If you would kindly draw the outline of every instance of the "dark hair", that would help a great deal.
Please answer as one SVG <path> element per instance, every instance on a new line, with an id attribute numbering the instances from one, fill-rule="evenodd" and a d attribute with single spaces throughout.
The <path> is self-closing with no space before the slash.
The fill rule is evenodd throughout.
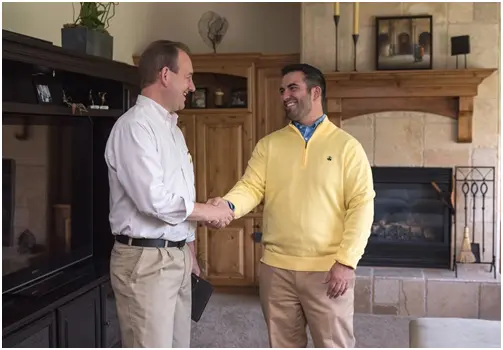
<path id="1" fill-rule="evenodd" d="M 283 77 L 284 76 L 293 72 L 302 72 L 304 75 L 304 80 L 306 84 L 309 91 L 314 87 L 319 86 L 322 92 L 322 107 L 324 112 L 326 113 L 326 83 L 325 78 L 322 72 L 318 69 L 308 64 L 302 63 L 292 64 L 283 67 L 281 71 Z"/>
<path id="2" fill-rule="evenodd" d="M 179 49 L 189 54 L 190 54 L 189 48 L 183 43 L 166 40 L 159 40 L 151 43 L 142 54 L 138 65 L 138 69 L 140 78 L 141 88 L 143 88 L 155 82 L 157 78 L 157 74 L 165 67 L 169 68 L 169 69 L 177 74 L 179 69 L 178 64 Z"/>

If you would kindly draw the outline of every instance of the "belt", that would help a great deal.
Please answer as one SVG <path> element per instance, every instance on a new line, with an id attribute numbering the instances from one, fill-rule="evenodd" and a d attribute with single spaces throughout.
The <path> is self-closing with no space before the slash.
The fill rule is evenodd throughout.
<path id="1" fill-rule="evenodd" d="M 115 238 L 118 242 L 132 246 L 147 247 L 155 247 L 160 248 L 175 247 L 182 248 L 185 244 L 187 240 L 177 241 L 177 242 L 161 239 L 134 238 L 124 235 L 116 235 Z"/>

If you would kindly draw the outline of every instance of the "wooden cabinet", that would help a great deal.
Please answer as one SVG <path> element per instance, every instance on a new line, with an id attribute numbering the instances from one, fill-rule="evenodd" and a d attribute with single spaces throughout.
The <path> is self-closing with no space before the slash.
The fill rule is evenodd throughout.
<path id="1" fill-rule="evenodd" d="M 44 306 L 46 313 L 42 316 L 18 328 L 10 330 L 5 335 L 5 328 L 2 343 L 5 348 L 81 348 L 120 347 L 121 343 L 119 323 L 114 295 L 108 280 L 100 285 L 74 292 L 75 296 L 68 301 L 62 303 L 58 300 L 53 304 Z"/>
<path id="2" fill-rule="evenodd" d="M 3 347 L 8 348 L 51 348 L 56 347 L 56 320 L 53 313 L 50 313 L 22 328 L 16 332 L 4 338 L 2 342 Z"/>
<path id="3" fill-rule="evenodd" d="M 56 313 L 58 322 L 58 340 L 59 346 L 67 348 L 78 347 L 92 348 L 99 347 L 101 343 L 100 298 L 99 289 L 95 288 L 87 293 L 57 309 Z"/>
<path id="4" fill-rule="evenodd" d="M 213 197 L 222 196 L 230 190 L 243 174 L 254 147 L 258 140 L 268 134 L 285 126 L 287 122 L 279 90 L 282 78 L 281 68 L 287 64 L 299 62 L 299 55 L 223 54 L 191 55 L 194 71 L 194 83 L 199 92 L 188 96 L 186 108 L 179 112 L 179 126 L 183 133 L 193 161 L 198 202 L 204 202 Z M 229 287 L 252 287 L 258 284 L 259 263 L 263 249 L 259 239 L 262 228 L 262 205 L 258 205 L 252 212 L 223 229 L 217 230 L 210 229 L 201 224 L 197 229 L 196 250 L 203 276 L 216 286 Z M 223 96 L 223 103 L 219 104 L 216 98 L 216 91 Z M 134 62 L 138 62 L 138 57 L 133 57 Z M 199 99 L 197 104 L 193 98 Z"/>
<path id="5" fill-rule="evenodd" d="M 285 126 L 287 122 L 279 91 L 281 83 L 281 68 L 288 63 L 295 63 L 299 61 L 298 55 L 273 56 L 249 54 L 218 54 L 216 55 L 196 55 L 192 57 L 195 74 L 194 79 L 196 87 L 204 89 L 207 101 L 213 101 L 212 95 L 217 89 L 224 92 L 224 96 L 246 87 L 246 105 L 235 108 L 213 108 L 212 102 L 204 109 L 192 109 L 190 103 L 186 109 L 180 112 L 180 125 L 193 158 L 196 177 L 197 202 L 205 202 L 210 198 L 223 195 L 229 191 L 244 173 L 256 142 L 266 135 Z M 223 229 L 217 230 L 211 229 L 201 224 L 198 228 L 196 244 L 197 253 L 203 276 L 216 286 L 229 287 L 252 287 L 257 285 L 262 246 L 259 239 L 262 228 L 261 208 L 259 204 L 252 212 Z M 232 104 L 234 96 L 228 96 L 225 100 Z M 233 81 L 229 76 L 237 77 Z M 236 87 L 228 85 L 235 83 Z"/>

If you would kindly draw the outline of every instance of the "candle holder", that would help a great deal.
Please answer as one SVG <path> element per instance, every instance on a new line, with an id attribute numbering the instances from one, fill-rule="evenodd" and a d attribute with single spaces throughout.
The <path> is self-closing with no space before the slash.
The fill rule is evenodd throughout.
<path id="1" fill-rule="evenodd" d="M 334 18 L 335 28 L 335 70 L 336 72 L 340 71 L 338 69 L 338 28 L 340 17 L 340 15 L 334 15 L 333 18 Z"/>
<path id="2" fill-rule="evenodd" d="M 359 34 L 352 34 L 353 41 L 354 45 L 354 66 L 353 71 L 356 71 L 357 53 L 357 43 L 359 38 Z"/>

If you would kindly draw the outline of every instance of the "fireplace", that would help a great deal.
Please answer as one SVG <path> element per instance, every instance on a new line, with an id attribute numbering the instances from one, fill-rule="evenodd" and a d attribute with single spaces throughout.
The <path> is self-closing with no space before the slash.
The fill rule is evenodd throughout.
<path id="1" fill-rule="evenodd" d="M 449 205 L 453 174 L 451 168 L 387 167 L 372 167 L 376 195 L 374 203 L 374 219 L 369 240 L 360 264 L 362 266 L 450 268 L 451 212 Z M 436 183 L 441 193 L 435 189 L 432 182 Z"/>

